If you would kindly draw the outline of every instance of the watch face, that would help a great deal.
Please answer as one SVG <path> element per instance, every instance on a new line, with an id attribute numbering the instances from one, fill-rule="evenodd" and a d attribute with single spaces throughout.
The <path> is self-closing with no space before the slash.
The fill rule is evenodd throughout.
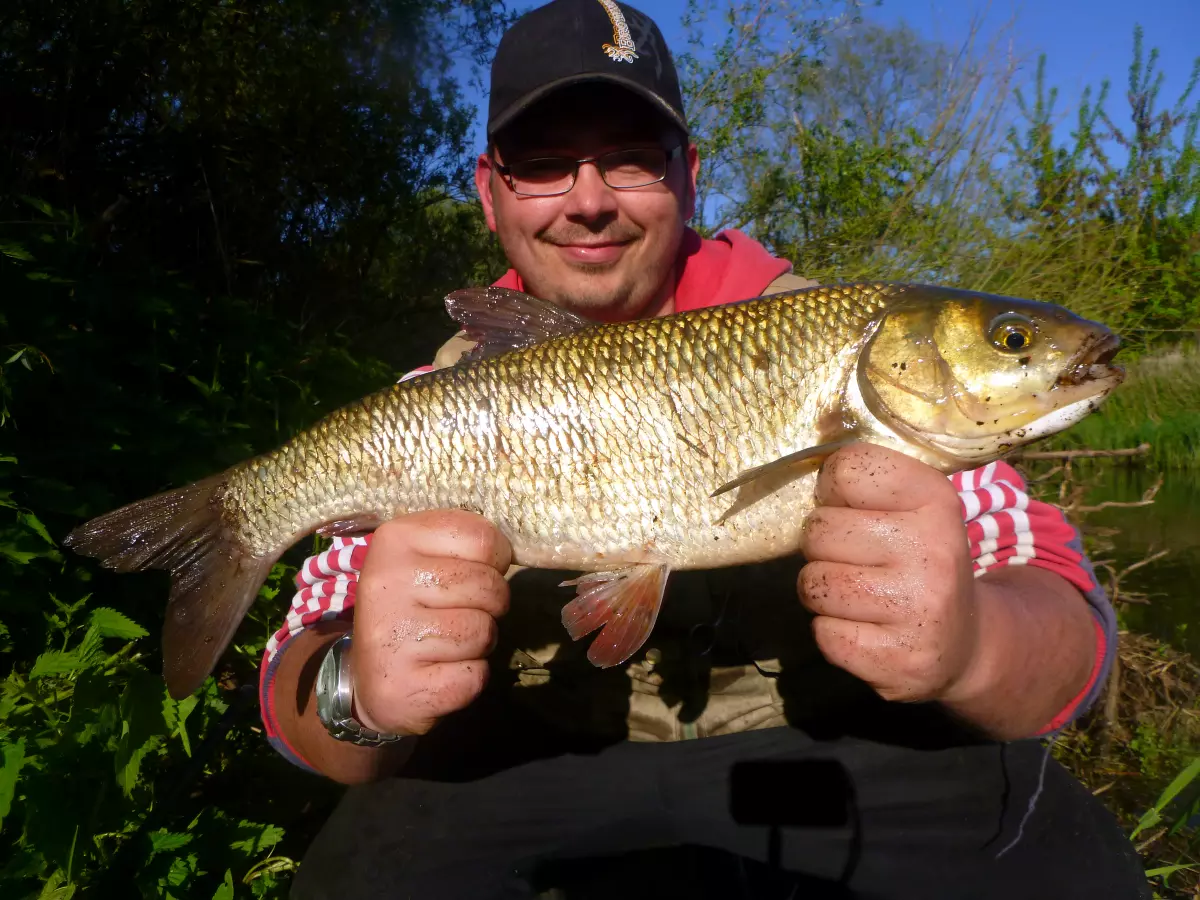
<path id="1" fill-rule="evenodd" d="M 336 691 L 336 685 L 337 667 L 335 661 L 335 655 L 331 650 L 327 652 L 318 672 L 315 689 L 318 719 L 327 727 L 333 723 L 333 701 Z"/>

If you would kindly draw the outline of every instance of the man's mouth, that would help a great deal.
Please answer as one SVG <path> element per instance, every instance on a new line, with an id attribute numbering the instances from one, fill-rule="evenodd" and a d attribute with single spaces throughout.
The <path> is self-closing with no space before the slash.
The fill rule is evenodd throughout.
<path id="1" fill-rule="evenodd" d="M 574 261 L 585 263 L 608 263 L 619 259 L 631 242 L 627 241 L 592 241 L 588 242 L 554 243 L 554 245 L 561 254 Z"/>
<path id="2" fill-rule="evenodd" d="M 1057 386 L 1076 386 L 1086 382 L 1117 374 L 1124 374 L 1123 367 L 1111 365 L 1111 361 L 1120 348 L 1120 340 L 1115 334 L 1106 333 L 1083 347 L 1073 360 L 1060 375 L 1057 381 Z"/>

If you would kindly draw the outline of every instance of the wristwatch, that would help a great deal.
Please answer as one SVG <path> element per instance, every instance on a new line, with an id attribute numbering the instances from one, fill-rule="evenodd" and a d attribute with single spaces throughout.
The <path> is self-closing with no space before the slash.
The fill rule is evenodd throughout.
<path id="1" fill-rule="evenodd" d="M 381 733 L 371 730 L 355 719 L 352 714 L 353 687 L 351 679 L 348 651 L 351 641 L 351 634 L 347 633 L 335 641 L 326 654 L 318 672 L 315 689 L 318 718 L 333 738 L 362 746 L 379 746 L 400 741 L 403 735 Z"/>

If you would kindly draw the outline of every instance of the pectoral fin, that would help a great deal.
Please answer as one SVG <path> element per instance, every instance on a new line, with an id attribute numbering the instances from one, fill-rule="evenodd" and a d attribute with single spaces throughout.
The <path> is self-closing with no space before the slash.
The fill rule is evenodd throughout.
<path id="1" fill-rule="evenodd" d="M 810 447 L 784 456 L 769 463 L 746 470 L 740 473 L 732 480 L 722 485 L 709 496 L 715 497 L 760 479 L 777 475 L 794 465 L 807 460 L 830 455 L 837 450 L 854 442 L 855 438 L 851 437 Z"/>
<path id="2" fill-rule="evenodd" d="M 603 626 L 603 630 L 592 643 L 586 656 L 597 667 L 608 668 L 624 662 L 643 645 L 652 630 L 661 606 L 670 569 L 667 565 L 638 565 L 618 570 L 590 573 L 564 583 L 560 586 L 577 586 L 577 596 L 562 609 L 562 623 L 574 641 Z"/>

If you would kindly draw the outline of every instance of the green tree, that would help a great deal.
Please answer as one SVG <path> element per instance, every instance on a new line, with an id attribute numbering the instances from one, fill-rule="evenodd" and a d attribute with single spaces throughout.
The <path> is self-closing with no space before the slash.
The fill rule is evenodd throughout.
<path id="1" fill-rule="evenodd" d="M 452 75 L 491 47 L 504 13 L 489 1 L 293 0 L 272 5 L 225 0 L 65 0 L 53 3 L 14 0 L 0 8 L 0 412 L 0 644 L 7 663 L 0 691 L 0 895 L 68 897 L 81 890 L 99 896 L 195 897 L 282 896 L 293 860 L 337 794 L 331 785 L 299 774 L 275 755 L 257 728 L 256 670 L 265 641 L 283 617 L 291 567 L 279 564 L 217 673 L 196 696 L 177 704 L 163 693 L 157 637 L 166 594 L 161 576 L 117 578 L 58 548 L 59 538 L 78 521 L 122 503 L 195 478 L 278 444 L 328 409 L 389 383 L 453 329 L 439 303 L 445 291 L 491 277 L 500 261 L 469 190 L 468 108 Z"/>

